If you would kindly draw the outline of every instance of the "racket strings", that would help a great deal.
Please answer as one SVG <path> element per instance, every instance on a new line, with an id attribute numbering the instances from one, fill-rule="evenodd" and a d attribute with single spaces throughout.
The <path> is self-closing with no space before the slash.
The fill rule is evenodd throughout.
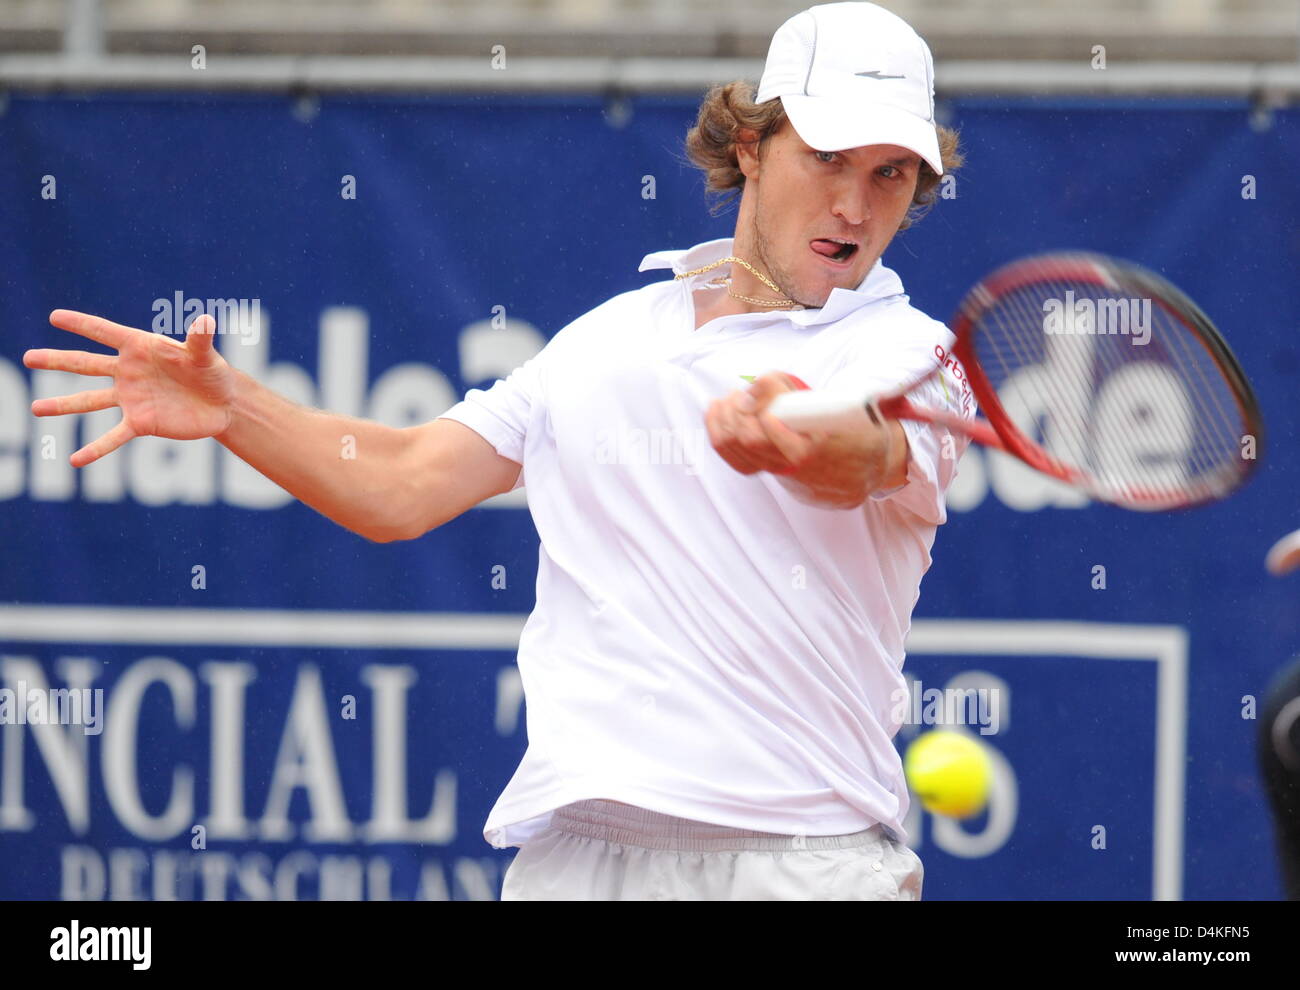
<path id="1" fill-rule="evenodd" d="M 1195 421 L 1202 426 L 1197 432 L 1199 447 L 1196 463 L 1201 475 L 1228 466 L 1234 476 L 1242 468 L 1240 442 L 1248 427 L 1235 396 L 1201 337 L 1191 332 L 1176 314 L 1158 303 L 1153 307 L 1162 322 L 1161 331 L 1158 338 L 1170 351 L 1186 374 L 1186 385 L 1196 407 Z M 1187 368 L 1195 372 L 1194 378 Z"/>
<path id="2" fill-rule="evenodd" d="M 1084 460 L 1080 452 L 1086 450 L 1087 444 L 1082 424 L 1057 402 L 1046 387 L 1046 375 L 1032 370 L 1046 368 L 1047 346 L 1040 333 L 1036 335 L 1025 331 L 1037 325 L 1041 330 L 1043 318 L 1041 304 L 1031 291 L 1016 291 L 1009 295 L 981 321 L 983 332 L 980 343 L 995 350 L 997 371 L 993 376 L 995 388 L 1013 393 L 1007 397 L 1016 413 L 1017 426 L 1035 441 L 1043 441 L 1041 416 L 1049 409 L 1058 408 L 1052 419 L 1055 434 L 1046 445 L 1047 452 L 1071 468 L 1078 468 Z M 1082 368 L 1075 367 L 1073 380 L 1081 381 Z M 1030 393 L 1030 402 L 1022 401 L 1026 392 Z M 993 366 L 991 362 L 984 361 L 986 368 Z"/>
<path id="3" fill-rule="evenodd" d="M 1200 336 L 1180 331 L 1181 323 L 1171 313 L 1168 318 L 1178 324 L 1169 335 L 1174 347 L 1182 348 L 1188 356 L 1187 363 L 1196 368 L 1201 388 L 1195 391 L 1197 398 L 1207 403 L 1212 400 L 1219 425 L 1218 431 L 1206 431 L 1207 437 L 1220 437 L 1225 447 L 1224 454 L 1235 459 L 1241 456 L 1240 444 L 1250 426 L 1242 412 L 1236 396 L 1224 379 L 1214 359 Z"/>
<path id="4" fill-rule="evenodd" d="M 1026 380 L 1033 385 L 1034 401 L 1033 407 L 1040 415 L 1050 409 L 1057 409 L 1050 421 L 1055 430 L 1047 445 L 1049 453 L 1073 468 L 1086 467 L 1088 446 L 1086 418 L 1077 414 L 1077 394 L 1070 394 L 1068 406 L 1060 402 L 1049 387 L 1048 375 L 1044 372 L 1040 374 L 1019 375 L 1018 381 Z M 1088 388 L 1084 368 L 1071 347 L 1058 347 L 1049 355 L 1050 344 L 1045 338 L 1037 349 L 1027 339 L 1022 347 L 1018 335 L 1009 335 L 1017 342 L 1016 359 L 1045 369 L 1053 358 L 1057 364 L 1065 364 L 1068 375 L 1061 380 L 1075 383 L 1078 388 Z M 1010 297 L 1012 304 L 1011 313 L 1016 327 L 1031 326 L 1036 322 L 1044 328 L 1043 303 L 1028 292 L 1021 291 Z M 1054 282 L 1043 286 L 1051 291 L 1049 298 L 1064 298 L 1064 287 L 1058 288 Z M 1034 423 L 1035 437 L 1042 429 L 1037 416 Z M 1065 341 L 1065 336 L 1057 334 L 1056 341 Z"/>
<path id="5" fill-rule="evenodd" d="M 1055 363 L 1065 365 L 1065 381 L 1091 381 L 1094 388 L 1105 388 L 1104 383 L 1122 381 L 1142 404 L 1137 410 L 1156 421 L 1144 423 L 1107 413 L 1112 407 L 1099 402 L 1089 404 L 1093 412 L 1090 423 L 1080 416 L 1078 404 L 1071 404 L 1074 449 L 1069 452 L 1072 460 L 1084 460 L 1101 481 L 1114 487 L 1151 488 L 1184 486 L 1206 470 L 1204 436 L 1216 436 L 1215 430 L 1204 431 L 1201 443 L 1192 434 L 1189 406 L 1197 406 L 1196 415 L 1205 422 L 1226 425 L 1221 400 L 1212 390 L 1182 387 L 1185 380 L 1195 378 L 1208 385 L 1203 364 L 1188 360 L 1185 346 L 1173 358 L 1193 374 L 1182 377 L 1170 372 L 1168 359 L 1162 364 L 1150 359 L 1159 346 L 1143 353 L 1141 360 L 1133 360 L 1139 341 L 1120 337 L 1086 336 L 1088 330 L 1101 331 L 1107 327 L 1081 327 L 1086 333 L 1055 342 Z M 1184 471 L 1171 475 L 1167 456 L 1157 478 L 1141 471 L 1142 460 L 1136 457 L 1130 431 L 1147 434 L 1149 448 L 1185 454 Z M 1185 345 L 1183 329 L 1166 325 L 1163 308 L 1155 311 L 1157 323 L 1145 328 L 1155 341 L 1168 340 L 1177 346 Z M 1091 313 L 1103 313 L 1099 306 L 1109 298 L 1094 288 L 1086 295 L 1071 287 L 1077 302 L 1081 295 L 1095 305 Z M 1226 434 L 1218 430 L 1220 451 L 1209 450 L 1209 461 L 1219 458 L 1226 447 Z M 1065 286 L 1051 287 L 1055 298 L 1063 297 Z M 1072 359 L 1066 363 L 1059 360 L 1062 352 Z"/>
<path id="6" fill-rule="evenodd" d="M 1095 415 L 1098 402 L 1080 402 L 1079 387 L 1093 393 L 1106 382 L 1125 381 L 1131 389 L 1145 385 L 1148 391 L 1159 390 L 1160 376 L 1149 373 L 1158 367 L 1150 362 L 1130 362 L 1136 340 L 1128 340 L 1091 335 L 1107 327 L 1067 325 L 1078 310 L 1058 310 L 1054 337 L 1043 346 L 1045 362 L 1059 373 L 1049 378 L 1037 374 L 1028 379 L 1036 384 L 1035 408 L 1050 409 L 1054 435 L 1045 439 L 1050 452 L 1073 466 L 1089 469 L 1097 479 L 1113 487 L 1187 484 L 1181 473 L 1171 479 L 1166 462 L 1160 478 L 1143 477 L 1132 457 L 1116 457 L 1114 452 L 1129 449 L 1125 423 L 1115 415 Z M 1096 286 L 1057 282 L 1044 286 L 1039 294 L 1049 300 L 1093 304 L 1080 322 L 1086 324 L 1096 318 L 1108 296 Z M 1158 448 L 1177 450 L 1188 443 L 1186 416 L 1179 427 L 1178 408 L 1166 402 L 1165 431 Z M 1019 325 L 1029 325 L 1036 316 L 1037 295 L 1021 291 L 1010 306 Z M 1071 383 L 1073 395 L 1064 397 L 1048 387 L 1059 382 Z M 1022 362 L 1031 356 L 1022 345 L 1015 348 L 1016 360 Z M 1164 337 L 1163 328 L 1145 327 L 1153 336 Z"/>
<path id="7" fill-rule="evenodd" d="M 1196 499 L 1228 490 L 1246 470 L 1240 443 L 1250 428 L 1239 398 L 1207 344 L 1170 303 L 1117 281 L 1114 286 L 1046 270 L 999 297 L 977 319 L 972 341 L 977 359 L 1016 429 L 1078 475 L 1099 495 L 1123 501 Z"/>

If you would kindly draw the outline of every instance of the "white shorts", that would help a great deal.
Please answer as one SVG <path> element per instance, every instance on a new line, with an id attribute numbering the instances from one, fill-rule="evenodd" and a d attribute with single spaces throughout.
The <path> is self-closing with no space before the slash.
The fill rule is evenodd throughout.
<path id="1" fill-rule="evenodd" d="M 554 811 L 550 825 L 520 847 L 504 878 L 501 900 L 920 900 L 924 868 L 918 856 L 878 825 L 853 834 L 830 836 L 794 836 L 741 830 L 678 818 L 615 802 L 597 799 L 578 802 Z"/>

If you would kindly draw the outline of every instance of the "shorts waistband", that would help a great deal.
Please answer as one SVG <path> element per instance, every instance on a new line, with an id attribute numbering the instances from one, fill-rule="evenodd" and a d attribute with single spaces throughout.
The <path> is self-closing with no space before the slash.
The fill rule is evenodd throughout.
<path id="1" fill-rule="evenodd" d="M 605 799 L 587 799 L 557 809 L 552 813 L 551 828 L 612 843 L 655 849 L 702 852 L 737 851 L 785 851 L 843 849 L 889 841 L 889 836 L 879 823 L 856 833 L 824 836 L 791 835 L 738 829 L 676 817 Z"/>

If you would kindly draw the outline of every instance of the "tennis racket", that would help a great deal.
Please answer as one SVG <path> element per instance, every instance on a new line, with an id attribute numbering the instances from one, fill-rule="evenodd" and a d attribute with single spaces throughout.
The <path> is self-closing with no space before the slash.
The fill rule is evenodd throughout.
<path id="1" fill-rule="evenodd" d="M 1170 510 L 1224 499 L 1244 483 L 1260 461 L 1263 425 L 1256 397 L 1240 365 L 1213 324 L 1189 298 L 1164 279 L 1132 263 L 1097 254 L 1072 252 L 1036 255 L 999 268 L 967 293 L 950 325 L 956 337 L 951 355 L 936 347 L 935 369 L 889 393 L 866 394 L 810 390 L 781 393 L 768 408 L 785 425 L 802 430 L 842 428 L 861 419 L 863 408 L 874 419 L 909 419 L 936 424 L 1010 456 L 1101 501 L 1135 510 Z M 938 374 L 961 390 L 967 382 L 986 420 L 916 405 L 908 393 Z"/>

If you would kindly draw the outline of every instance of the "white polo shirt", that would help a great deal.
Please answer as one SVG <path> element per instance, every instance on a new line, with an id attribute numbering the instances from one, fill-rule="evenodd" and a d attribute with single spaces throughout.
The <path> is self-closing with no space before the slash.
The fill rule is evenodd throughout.
<path id="1" fill-rule="evenodd" d="M 504 457 L 520 462 L 540 543 L 536 604 L 522 634 L 517 660 L 525 692 L 528 747 L 520 765 L 489 815 L 483 835 L 495 847 L 519 846 L 547 825 L 554 808 L 588 798 L 612 799 L 670 815 L 739 828 L 794 835 L 848 834 L 881 822 L 901 839 L 909 798 L 893 737 L 899 727 L 904 642 L 937 527 L 946 519 L 943 495 L 966 443 L 944 440 L 944 430 L 906 421 L 910 450 L 907 483 L 850 511 L 800 502 L 773 474 L 740 475 L 712 451 L 703 422 L 707 405 L 771 369 L 792 373 L 812 387 L 891 388 L 934 369 L 953 341 L 950 330 L 910 306 L 898 276 L 878 262 L 856 290 L 834 289 L 823 309 L 728 315 L 696 328 L 692 292 L 730 267 L 682 280 L 666 279 L 614 297 L 564 327 L 539 354 L 487 390 L 474 390 L 444 415 L 477 431 Z M 686 271 L 730 254 L 731 238 L 646 256 L 639 268 Z M 962 411 L 961 385 L 951 376 L 927 384 L 921 400 Z"/>

